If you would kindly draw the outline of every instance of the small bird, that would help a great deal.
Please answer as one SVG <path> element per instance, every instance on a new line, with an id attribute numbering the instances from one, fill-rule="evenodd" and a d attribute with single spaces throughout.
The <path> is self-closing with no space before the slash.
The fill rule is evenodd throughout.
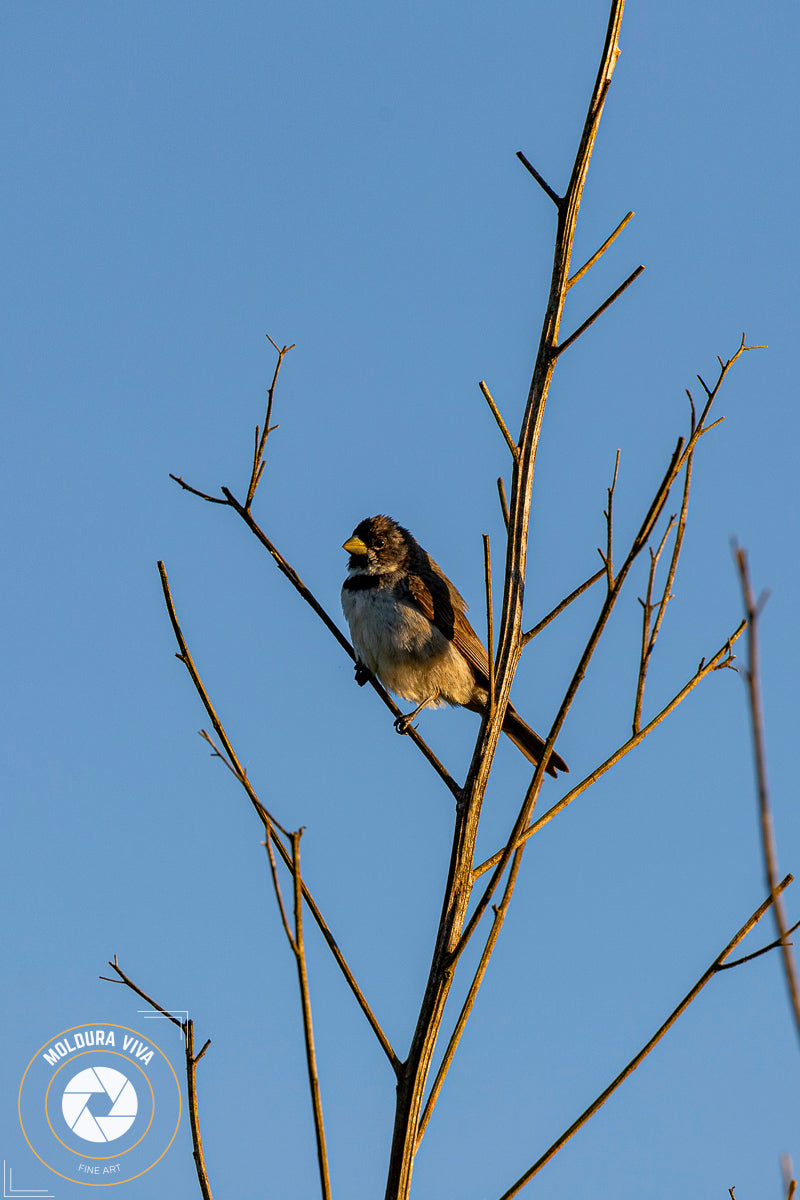
<path id="1" fill-rule="evenodd" d="M 445 574 L 409 532 L 387 516 L 379 515 L 363 520 L 342 547 L 351 555 L 340 598 L 357 656 L 356 681 L 362 686 L 367 680 L 366 668 L 397 696 L 417 703 L 417 709 L 394 722 L 399 732 L 404 733 L 422 709 L 446 703 L 483 714 L 488 703 L 489 667 L 487 652 L 466 616 L 467 604 Z M 501 729 L 534 765 L 540 760 L 545 741 L 526 724 L 509 701 Z M 557 770 L 569 771 L 565 761 L 553 750 L 546 771 L 555 778 Z"/>

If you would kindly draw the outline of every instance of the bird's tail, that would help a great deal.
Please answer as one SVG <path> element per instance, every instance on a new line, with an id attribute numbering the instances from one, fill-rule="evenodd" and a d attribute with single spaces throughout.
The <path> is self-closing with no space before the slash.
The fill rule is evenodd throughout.
<path id="1" fill-rule="evenodd" d="M 524 755 L 535 765 L 540 761 L 545 742 L 519 715 L 510 703 L 506 711 L 502 727 L 503 731 Z M 556 777 L 557 771 L 568 772 L 569 768 L 559 754 L 554 749 L 550 756 L 546 770 L 549 775 Z"/>

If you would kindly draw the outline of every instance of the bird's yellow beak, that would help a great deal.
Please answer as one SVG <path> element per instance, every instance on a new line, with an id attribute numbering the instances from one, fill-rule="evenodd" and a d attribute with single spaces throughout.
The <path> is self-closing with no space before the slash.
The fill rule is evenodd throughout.
<path id="1" fill-rule="evenodd" d="M 361 538 L 353 535 L 344 543 L 342 548 L 351 554 L 365 556 L 368 552 L 367 546 Z"/>

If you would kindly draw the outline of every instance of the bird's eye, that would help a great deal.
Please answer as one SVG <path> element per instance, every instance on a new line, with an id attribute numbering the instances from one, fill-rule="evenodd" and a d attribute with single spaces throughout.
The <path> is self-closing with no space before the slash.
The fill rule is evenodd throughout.
<path id="1" fill-rule="evenodd" d="M 373 548 L 377 550 L 383 549 L 385 545 L 385 540 L 381 536 L 373 540 Z"/>

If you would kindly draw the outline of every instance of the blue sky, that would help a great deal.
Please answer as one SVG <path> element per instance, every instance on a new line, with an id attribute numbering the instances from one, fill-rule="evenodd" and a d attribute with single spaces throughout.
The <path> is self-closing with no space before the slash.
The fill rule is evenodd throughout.
<path id="1" fill-rule="evenodd" d="M 522 412 L 549 279 L 554 209 L 513 156 L 521 148 L 558 190 L 565 186 L 604 37 L 606 4 L 293 4 L 7 2 L 2 9 L 4 303 L 3 398 L 5 708 L 4 993 L 8 1023 L 2 1080 L 2 1152 L 17 1186 L 80 1194 L 33 1159 L 16 1122 L 18 1080 L 33 1052 L 60 1029 L 94 1019 L 141 1027 L 136 998 L 96 979 L 112 955 L 167 1007 L 192 1010 L 200 1040 L 213 1039 L 201 1069 L 201 1110 L 212 1186 L 230 1196 L 318 1194 L 294 971 L 271 896 L 260 830 L 234 782 L 195 734 L 208 721 L 175 653 L 154 564 L 164 558 L 191 651 L 259 795 L 291 829 L 304 824 L 304 874 L 399 1053 L 405 1052 L 427 970 L 453 826 L 451 800 L 369 691 L 355 688 L 349 662 L 233 514 L 191 498 L 169 480 L 172 471 L 204 490 L 246 491 L 252 440 L 274 364 L 266 334 L 297 347 L 285 361 L 256 517 L 337 621 L 345 539 L 361 517 L 383 510 L 408 525 L 457 582 L 482 630 L 482 532 L 501 545 L 495 482 L 508 457 L 476 385 L 485 379 L 515 432 Z M 756 586 L 772 591 L 761 628 L 770 773 L 781 868 L 800 872 L 800 820 L 796 806 L 798 531 L 796 390 L 798 15 L 795 4 L 630 4 L 575 245 L 581 263 L 632 208 L 637 218 L 568 300 L 566 333 L 642 261 L 647 272 L 558 364 L 537 461 L 526 616 L 533 622 L 595 569 L 615 451 L 622 451 L 617 503 L 619 546 L 631 535 L 687 417 L 686 391 L 747 338 L 770 346 L 737 363 L 717 406 L 726 419 L 699 447 L 684 558 L 648 686 L 645 713 L 655 711 L 738 624 L 741 606 L 728 539 L 748 546 Z M 722 672 L 700 687 L 671 721 L 530 844 L 511 917 L 416 1166 L 415 1198 L 498 1196 L 616 1075 L 764 896 L 743 682 Z M 797 1051 L 777 956 L 716 979 L 634 1077 L 524 1194 L 637 1196 L 780 1196 L 779 1154 L 799 1155 Z M 309 934 L 310 971 L 335 1194 L 359 1200 L 381 1194 L 392 1118 L 393 1078 L 320 942 Z M 636 669 L 641 571 L 616 615 L 558 745 L 578 779 L 628 735 Z M 591 593 L 530 647 L 514 687 L 515 704 L 537 729 L 547 729 L 600 603 Z M 523 758 L 501 745 L 479 848 L 495 850 L 528 777 Z M 427 713 L 420 730 L 458 778 L 464 775 L 478 724 L 469 713 Z M 131 1198 L 196 1194 L 186 1126 L 156 1172 L 121 1189 Z M 178 1064 L 178 1040 L 165 1031 L 160 1043 Z M 767 920 L 746 947 L 772 938 Z"/>

